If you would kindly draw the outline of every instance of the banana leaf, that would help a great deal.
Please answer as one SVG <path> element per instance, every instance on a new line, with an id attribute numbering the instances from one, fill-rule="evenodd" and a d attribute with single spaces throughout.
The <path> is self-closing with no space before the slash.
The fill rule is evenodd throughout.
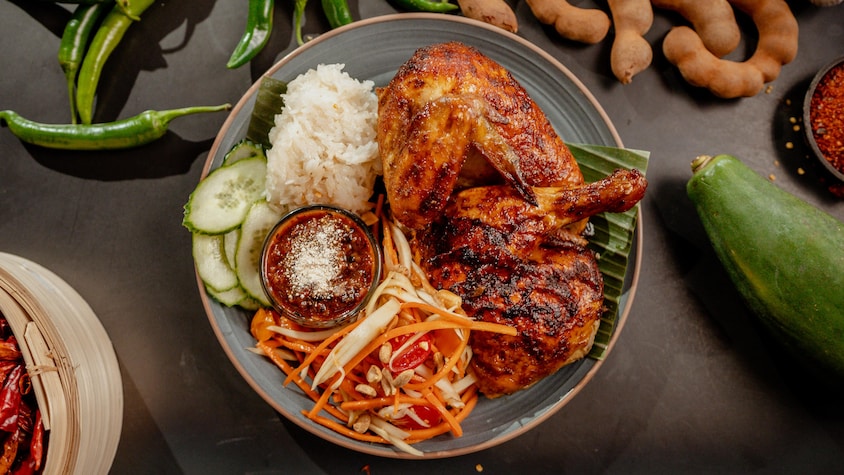
<path id="1" fill-rule="evenodd" d="M 599 360 L 604 358 L 619 316 L 620 306 L 624 290 L 625 280 L 628 271 L 630 254 L 636 239 L 636 229 L 640 203 L 623 213 L 602 213 L 590 218 L 590 226 L 589 247 L 597 253 L 599 266 L 604 279 L 604 304 L 605 310 L 589 357 Z M 578 163 L 586 181 L 593 182 L 609 175 L 617 168 L 636 169 L 646 174 L 650 152 L 596 145 L 573 144 L 568 145 Z"/>

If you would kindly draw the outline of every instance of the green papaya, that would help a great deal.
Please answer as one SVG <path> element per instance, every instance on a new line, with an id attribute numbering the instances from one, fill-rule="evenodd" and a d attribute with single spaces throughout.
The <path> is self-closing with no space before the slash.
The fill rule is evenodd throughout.
<path id="1" fill-rule="evenodd" d="M 771 335 L 796 355 L 795 359 L 810 363 L 810 367 L 831 378 L 829 382 L 836 386 L 844 383 L 844 224 L 832 216 L 776 186 L 733 156 L 700 156 L 692 162 L 692 176 L 687 184 L 687 194 L 693 203 L 715 252 L 748 307 L 770 331 Z"/>

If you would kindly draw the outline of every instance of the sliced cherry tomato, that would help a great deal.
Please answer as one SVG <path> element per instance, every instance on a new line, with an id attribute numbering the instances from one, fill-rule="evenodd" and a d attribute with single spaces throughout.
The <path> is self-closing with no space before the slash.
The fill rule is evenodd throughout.
<path id="1" fill-rule="evenodd" d="M 413 410 L 420 421 L 423 421 L 426 425 L 422 424 L 411 416 L 410 415 L 406 415 L 398 419 L 393 420 L 394 424 L 399 427 L 413 430 L 424 429 L 436 426 L 441 420 L 441 416 L 437 410 L 428 406 L 414 405 L 407 410 Z"/>
<path id="2" fill-rule="evenodd" d="M 430 336 L 427 333 L 423 335 L 407 348 L 401 351 L 401 349 L 405 342 L 411 338 L 414 334 L 401 335 L 390 340 L 389 342 L 394 352 L 399 352 L 390 360 L 389 369 L 394 372 L 399 372 L 415 368 L 424 362 L 432 353 Z"/>

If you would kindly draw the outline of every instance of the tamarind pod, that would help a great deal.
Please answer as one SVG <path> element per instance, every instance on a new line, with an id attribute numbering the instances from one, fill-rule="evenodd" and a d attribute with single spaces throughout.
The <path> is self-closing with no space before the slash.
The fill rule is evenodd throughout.
<path id="1" fill-rule="evenodd" d="M 737 62 L 718 58 L 707 50 L 700 37 L 695 31 L 686 26 L 677 26 L 670 30 L 663 41 L 663 52 L 667 59 L 678 68 L 684 79 L 693 86 L 708 88 L 715 95 L 722 98 L 734 98 L 755 96 L 763 87 L 765 82 L 763 74 L 756 66 L 747 62 Z"/>
<path id="2" fill-rule="evenodd" d="M 611 25 L 611 21 L 606 13 L 598 9 L 590 9 L 577 7 L 570 4 L 565 0 L 526 0 L 533 14 L 541 23 L 554 26 L 555 30 L 563 37 L 570 40 L 590 44 L 594 44 L 603 40 L 607 34 Z"/>
<path id="3" fill-rule="evenodd" d="M 651 0 L 653 7 L 670 10 L 679 14 L 691 23 L 692 27 L 698 34 L 708 50 L 718 57 L 722 57 L 735 50 L 741 39 L 741 33 L 732 7 L 727 0 Z"/>
<path id="4" fill-rule="evenodd" d="M 798 46 L 798 36 L 799 30 L 797 21 L 785 0 L 729 0 L 731 4 L 751 17 L 758 31 L 758 40 L 756 52 L 746 61 L 759 69 L 763 74 L 765 82 L 770 82 L 777 78 L 783 65 L 789 63 L 796 57 Z"/>
<path id="5" fill-rule="evenodd" d="M 644 36 L 650 28 L 653 22 L 653 11 L 649 0 L 609 0 L 608 4 L 611 12 L 615 31 L 615 36 L 611 50 L 610 62 L 613 73 L 622 84 L 629 84 L 634 76 L 645 69 L 651 64 L 653 53 L 650 45 Z"/>
<path id="6" fill-rule="evenodd" d="M 511 7 L 503 0 L 458 0 L 457 2 L 464 16 L 488 23 L 513 33 L 518 32 L 518 22 L 515 14 Z"/>

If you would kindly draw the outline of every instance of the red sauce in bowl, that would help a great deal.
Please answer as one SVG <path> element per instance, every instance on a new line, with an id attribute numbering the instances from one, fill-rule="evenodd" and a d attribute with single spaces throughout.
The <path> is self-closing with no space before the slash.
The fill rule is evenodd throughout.
<path id="1" fill-rule="evenodd" d="M 370 230 L 356 215 L 343 209 L 322 205 L 302 208 L 289 214 L 276 225 L 267 238 L 262 257 L 262 280 L 267 293 L 277 310 L 301 325 L 312 327 L 331 327 L 350 321 L 365 305 L 380 278 L 380 251 Z"/>

